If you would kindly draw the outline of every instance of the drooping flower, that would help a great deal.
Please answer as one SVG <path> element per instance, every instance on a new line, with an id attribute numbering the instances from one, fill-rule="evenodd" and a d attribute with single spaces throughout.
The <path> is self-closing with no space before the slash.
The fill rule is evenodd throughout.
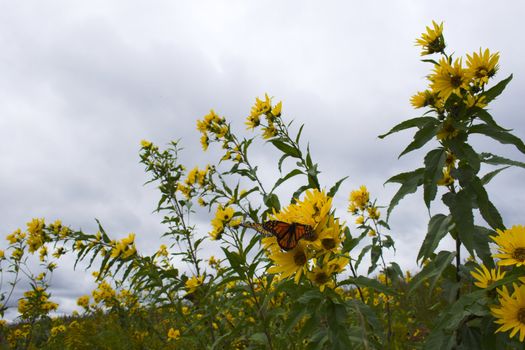
<path id="1" fill-rule="evenodd" d="M 416 39 L 416 46 L 422 46 L 423 50 L 420 55 L 427 55 L 435 53 L 443 52 L 446 46 L 443 35 L 443 22 L 439 25 L 434 21 L 432 20 L 433 28 L 426 26 L 427 33 L 422 33 L 420 38 Z"/>
<path id="2" fill-rule="evenodd" d="M 498 235 L 490 237 L 498 244 L 498 254 L 493 255 L 494 257 L 499 258 L 498 265 L 503 266 L 515 265 L 518 266 L 525 265 L 525 227 L 520 225 L 516 225 L 511 228 L 503 231 L 498 229 L 497 231 Z"/>

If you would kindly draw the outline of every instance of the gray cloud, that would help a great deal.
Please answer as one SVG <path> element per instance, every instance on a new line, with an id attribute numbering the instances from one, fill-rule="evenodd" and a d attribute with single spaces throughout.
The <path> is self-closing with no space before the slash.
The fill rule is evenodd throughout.
<path id="1" fill-rule="evenodd" d="M 284 103 L 284 116 L 295 119 L 295 126 L 306 123 L 302 139 L 309 142 L 314 160 L 320 163 L 322 183 L 328 187 L 343 176 L 349 176 L 335 201 L 343 217 L 349 191 L 365 183 L 382 204 L 387 204 L 397 187 L 382 184 L 389 176 L 421 165 L 422 150 L 396 160 L 411 135 L 410 131 L 381 140 L 376 137 L 407 117 L 418 116 L 420 112 L 412 110 L 407 100 L 414 92 L 425 88 L 429 66 L 419 61 L 419 51 L 412 42 L 433 19 L 445 21 L 446 41 L 458 56 L 487 47 L 501 52 L 501 78 L 515 74 L 506 92 L 492 105 L 492 113 L 501 124 L 515 129 L 516 136 L 525 137 L 525 123 L 519 113 L 525 110 L 523 48 L 515 43 L 515 32 L 521 25 L 524 5 L 517 1 L 498 6 L 485 0 L 474 5 L 449 1 L 431 4 L 405 0 L 396 2 L 337 2 L 323 5 L 316 2 L 258 3 L 232 2 L 167 3 L 154 7 L 137 2 L 121 4 L 98 1 L 83 4 L 63 2 L 25 4 L 4 2 L 0 16 L 0 137 L 3 145 L 0 149 L 0 211 L 2 218 L 0 233 L 7 234 L 33 217 L 60 218 L 67 224 L 96 232 L 95 217 L 101 220 L 107 231 L 118 238 L 136 231 L 139 247 L 149 253 L 160 245 L 159 236 L 163 231 L 159 215 L 151 214 L 158 197 L 154 186 L 141 185 L 149 179 L 138 162 L 139 141 L 145 137 L 162 146 L 172 139 L 183 138 L 183 160 L 188 167 L 213 161 L 219 151 L 201 152 L 194 123 L 212 108 L 232 122 L 233 127 L 244 133 L 244 120 L 255 97 L 268 93 Z M 428 221 L 420 193 L 408 197 L 392 214 L 392 235 L 397 241 L 396 261 L 411 269 Z M 490 196 L 509 224 L 524 223 L 518 204 L 525 200 L 521 187 L 522 169 L 509 169 L 489 185 Z M 64 312 L 72 310 L 74 297 L 87 293 L 92 287 L 81 269 L 75 272 L 61 268 L 54 277 L 54 295 L 65 300 Z M 252 154 L 265 179 L 279 176 L 266 164 L 276 162 L 271 146 L 262 144 Z M 523 156 L 510 147 L 475 139 L 477 148 L 523 160 Z M 208 232 L 206 213 L 200 212 L 197 219 Z M 216 246 L 210 244 L 205 252 L 215 252 Z M 281 192 L 289 196 L 290 186 Z"/>

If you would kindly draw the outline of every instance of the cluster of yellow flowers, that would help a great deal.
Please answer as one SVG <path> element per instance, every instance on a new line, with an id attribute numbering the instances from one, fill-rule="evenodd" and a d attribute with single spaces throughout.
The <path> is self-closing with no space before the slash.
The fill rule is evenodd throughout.
<path id="1" fill-rule="evenodd" d="M 93 299 L 96 304 L 102 303 L 108 307 L 112 307 L 116 302 L 116 291 L 112 288 L 110 284 L 105 281 L 102 281 L 95 290 L 92 291 Z"/>
<path id="2" fill-rule="evenodd" d="M 48 314 L 49 312 L 57 310 L 59 304 L 49 301 L 50 296 L 43 287 L 37 286 L 32 290 L 24 292 L 24 297 L 19 299 L 18 304 L 18 311 L 20 314 L 22 319 L 29 319 L 33 317 L 43 316 Z"/>
<path id="3" fill-rule="evenodd" d="M 420 39 L 416 39 L 416 44 L 423 47 L 422 55 L 439 53 L 443 56 L 434 66 L 433 73 L 427 76 L 429 83 L 429 89 L 418 93 L 411 98 L 412 105 L 416 108 L 430 106 L 440 114 L 444 113 L 445 105 L 451 94 L 463 100 L 467 107 L 477 107 L 482 108 L 486 106 L 484 96 L 480 95 L 485 85 L 496 73 L 498 69 L 499 53 L 491 54 L 488 49 L 483 51 L 480 47 L 479 52 L 474 52 L 470 55 L 467 53 L 466 66 L 463 66 L 463 58 L 453 59 L 444 53 L 445 43 L 443 37 L 443 24 L 433 23 L 433 29 L 427 27 L 427 33 L 423 33 Z M 437 135 L 439 139 L 454 137 L 452 120 L 445 120 L 442 132 Z"/>
<path id="4" fill-rule="evenodd" d="M 370 196 L 369 192 L 366 187 L 367 186 L 362 185 L 359 189 L 351 192 L 349 198 L 349 204 L 348 211 L 353 214 L 357 216 L 356 220 L 356 224 L 361 225 L 366 224 L 369 219 L 376 221 L 380 218 L 380 212 L 378 208 L 370 201 Z M 374 230 L 369 230 L 368 234 L 375 237 L 376 233 Z"/>
<path id="5" fill-rule="evenodd" d="M 270 219 L 290 224 L 298 224 L 311 226 L 313 232 L 312 236 L 299 239 L 295 247 L 287 251 L 281 250 L 275 235 L 263 238 L 263 243 L 266 253 L 273 263 L 268 272 L 274 274 L 278 274 L 280 279 L 288 278 L 293 276 L 297 284 L 303 274 L 323 291 L 325 287 L 336 288 L 336 275 L 344 270 L 349 261 L 349 256 L 341 252 L 344 226 L 331 212 L 332 198 L 327 195 L 325 191 L 314 189 L 306 192 L 303 200 L 292 204 L 278 212 L 271 215 Z M 294 235 L 296 233 L 288 232 Z"/>
<path id="6" fill-rule="evenodd" d="M 475 278 L 475 285 L 480 288 L 488 288 L 495 282 L 504 278 L 507 271 L 512 268 L 525 265 L 525 226 L 517 225 L 505 230 L 497 230 L 497 236 L 490 237 L 496 242 L 498 249 L 498 253 L 492 256 L 498 258 L 497 267 L 489 270 L 486 266 L 482 265 L 470 273 Z M 499 305 L 495 305 L 491 307 L 492 314 L 496 319 L 496 323 L 501 325 L 496 332 L 504 332 L 512 330 L 509 335 L 511 338 L 519 332 L 519 338 L 522 343 L 525 339 L 525 276 L 518 278 L 520 283 L 513 283 L 511 293 L 506 285 L 497 289 Z M 503 272 L 500 267 L 508 269 Z"/>
<path id="7" fill-rule="evenodd" d="M 255 129 L 256 127 L 263 126 L 263 138 L 268 139 L 276 135 L 277 131 L 275 123 L 276 123 L 277 119 L 281 114 L 282 102 L 277 103 L 273 108 L 271 104 L 271 99 L 266 93 L 264 100 L 257 98 L 255 104 L 252 106 L 250 114 L 247 118 L 246 124 L 249 129 Z M 265 116 L 267 122 L 264 126 L 261 122 L 261 116 Z"/>
<path id="8" fill-rule="evenodd" d="M 136 249 L 134 241 L 135 237 L 135 233 L 129 233 L 128 237 L 124 238 L 119 241 L 112 241 L 111 244 L 112 248 L 111 253 L 111 258 L 115 258 L 119 257 L 123 259 L 126 259 L 136 254 Z"/>
<path id="9" fill-rule="evenodd" d="M 211 222 L 212 228 L 213 228 L 211 232 L 209 232 L 210 237 L 214 240 L 220 239 L 226 227 L 230 227 L 234 228 L 239 226 L 241 223 L 241 218 L 234 218 L 235 211 L 232 207 L 228 206 L 224 207 L 220 204 L 217 208 L 216 214 L 214 218 Z"/>
<path id="10" fill-rule="evenodd" d="M 187 199 L 191 198 L 194 192 L 193 191 L 195 185 L 197 185 L 201 188 L 204 188 L 210 183 L 209 178 L 210 171 L 214 171 L 214 168 L 208 165 L 200 171 L 198 167 L 194 167 L 187 175 L 186 179 L 182 182 L 177 183 L 177 191 L 181 192 Z M 202 198 L 199 196 L 199 202 L 203 207 L 205 204 Z"/>
<path id="11" fill-rule="evenodd" d="M 203 120 L 197 120 L 197 128 L 201 133 L 201 143 L 203 150 L 207 150 L 210 143 L 210 134 L 214 137 L 213 141 L 220 141 L 222 140 L 228 142 L 230 130 L 225 118 L 221 117 L 212 110 L 210 110 L 210 113 L 204 116 Z"/>

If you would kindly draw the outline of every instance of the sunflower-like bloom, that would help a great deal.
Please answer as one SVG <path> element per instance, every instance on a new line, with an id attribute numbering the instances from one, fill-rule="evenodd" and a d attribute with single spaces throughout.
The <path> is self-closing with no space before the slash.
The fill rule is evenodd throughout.
<path id="1" fill-rule="evenodd" d="M 362 185 L 359 189 L 351 192 L 349 198 L 350 204 L 349 208 L 349 212 L 354 212 L 358 209 L 364 210 L 367 205 L 369 201 L 369 193 L 366 187 L 367 186 Z"/>
<path id="2" fill-rule="evenodd" d="M 179 339 L 181 335 L 180 330 L 172 328 L 170 328 L 167 335 L 168 337 L 168 341 L 174 340 L 178 340 Z"/>
<path id="3" fill-rule="evenodd" d="M 220 239 L 224 230 L 227 226 L 231 227 L 235 227 L 239 226 L 241 222 L 241 218 L 233 219 L 235 212 L 232 207 L 224 207 L 219 205 L 217 209 L 215 218 L 211 222 L 213 229 L 209 234 L 213 240 Z"/>
<path id="4" fill-rule="evenodd" d="M 343 239 L 344 224 L 340 224 L 339 219 L 335 219 L 334 215 L 329 215 L 324 222 L 319 225 L 320 229 L 318 230 L 317 239 L 313 244 L 316 245 L 319 250 L 334 251 L 338 250 L 340 246 Z"/>
<path id="5" fill-rule="evenodd" d="M 440 63 L 434 67 L 434 74 L 430 75 L 429 78 L 433 92 L 437 93 L 445 102 L 452 93 L 459 94 L 462 89 L 468 89 L 471 78 L 471 71 L 467 69 L 463 68 L 461 58 L 455 60 L 453 64 L 449 63 L 447 59 L 443 58 L 438 62 Z"/>
<path id="6" fill-rule="evenodd" d="M 273 261 L 274 265 L 268 269 L 268 272 L 274 274 L 280 274 L 281 279 L 287 278 L 295 274 L 294 281 L 298 283 L 303 271 L 307 265 L 308 261 L 308 255 L 304 241 L 299 241 L 295 248 L 287 252 L 275 251 L 270 255 L 270 259 Z"/>
<path id="7" fill-rule="evenodd" d="M 525 227 L 520 225 L 516 225 L 511 228 L 504 231 L 497 229 L 498 236 L 491 236 L 492 240 L 494 240 L 498 246 L 498 254 L 493 255 L 494 257 L 499 258 L 498 265 L 503 266 L 515 265 L 518 267 L 525 264 Z"/>
<path id="8" fill-rule="evenodd" d="M 475 271 L 471 271 L 470 274 L 478 281 L 473 283 L 478 287 L 484 289 L 489 287 L 493 283 L 504 278 L 506 272 L 502 272 L 499 268 L 489 270 L 486 266 L 482 265 L 481 264 L 481 268 L 477 267 Z"/>
<path id="9" fill-rule="evenodd" d="M 501 306 L 492 307 L 491 312 L 496 319 L 495 323 L 502 325 L 495 332 L 504 332 L 512 330 L 509 335 L 510 338 L 514 337 L 519 331 L 519 338 L 520 342 L 523 342 L 525 338 L 525 285 L 518 286 L 513 283 L 514 291 L 511 296 L 505 285 L 502 290 L 497 290 L 500 295 L 499 301 Z"/>
<path id="10" fill-rule="evenodd" d="M 422 56 L 431 54 L 436 53 L 443 52 L 446 46 L 443 35 L 443 21 L 439 25 L 434 21 L 432 21 L 433 27 L 434 28 L 426 27 L 427 33 L 422 33 L 420 38 L 416 39 L 416 46 L 422 46 L 423 50 L 421 53 Z"/>
<path id="11" fill-rule="evenodd" d="M 196 291 L 198 287 L 202 285 L 204 280 L 204 275 L 200 275 L 202 276 L 193 276 L 186 281 L 185 284 L 185 288 L 187 292 L 187 294 L 190 294 Z"/>
<path id="12" fill-rule="evenodd" d="M 480 47 L 479 53 L 474 52 L 471 56 L 467 54 L 467 66 L 470 73 L 475 80 L 481 85 L 488 83 L 489 78 L 493 77 L 496 73 L 499 68 L 498 64 L 499 58 L 499 53 L 490 54 L 489 49 L 486 49 L 483 53 Z"/>
<path id="13" fill-rule="evenodd" d="M 311 226 L 315 229 L 320 222 L 324 222 L 331 209 L 332 198 L 325 193 L 327 192 L 314 189 L 306 192 L 303 200 L 290 205 L 279 212 L 272 215 L 272 219 L 273 219 L 289 223 L 298 223 Z"/>

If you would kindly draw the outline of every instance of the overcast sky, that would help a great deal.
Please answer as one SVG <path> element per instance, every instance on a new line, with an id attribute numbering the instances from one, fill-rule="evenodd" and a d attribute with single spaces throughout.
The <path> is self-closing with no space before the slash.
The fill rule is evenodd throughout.
<path id="1" fill-rule="evenodd" d="M 342 176 L 349 176 L 335 200 L 340 216 L 354 222 L 345 213 L 349 191 L 365 183 L 381 205 L 388 204 L 397 186 L 382 184 L 393 175 L 422 165 L 424 150 L 396 159 L 413 134 L 407 131 L 380 141 L 377 137 L 402 120 L 422 114 L 410 107 L 409 97 L 426 86 L 425 76 L 431 67 L 421 61 L 414 41 L 432 20 L 443 21 L 448 50 L 458 56 L 484 48 L 501 52 L 499 79 L 515 74 L 505 93 L 491 105 L 491 112 L 501 125 L 512 128 L 517 136 L 525 139 L 525 69 L 523 63 L 522 27 L 525 8 L 523 1 L 440 1 L 186 1 L 88 1 L 0 1 L 0 234 L 6 235 L 36 216 L 51 221 L 58 219 L 75 228 L 96 233 L 95 217 L 115 239 L 136 232 L 138 249 L 149 254 L 158 248 L 163 230 L 158 216 L 152 214 L 159 196 L 153 186 L 142 186 L 148 179 L 138 158 L 140 139 L 148 139 L 161 146 L 181 137 L 184 148 L 183 161 L 189 168 L 212 161 L 217 152 L 201 153 L 195 122 L 212 108 L 229 119 L 235 129 L 249 137 L 243 123 L 256 96 L 270 95 L 283 102 L 283 118 L 305 124 L 303 140 L 309 140 L 314 160 L 320 164 L 322 185 L 329 187 Z M 390 221 L 398 252 L 393 258 L 405 268 L 412 268 L 429 220 L 419 192 L 404 201 L 393 213 Z M 523 223 L 523 170 L 509 169 L 489 186 L 490 196 L 503 215 L 506 226 Z M 93 279 L 82 270 L 73 271 L 61 264 L 53 279 L 53 297 L 61 303 L 60 312 L 71 312 L 78 296 L 91 292 Z M 525 157 L 510 147 L 475 139 L 477 149 L 525 161 Z M 254 151 L 254 160 L 262 165 L 276 156 L 269 144 Z M 204 255 L 217 253 L 217 245 L 208 245 Z M 277 176 L 269 166 L 262 174 Z"/>

